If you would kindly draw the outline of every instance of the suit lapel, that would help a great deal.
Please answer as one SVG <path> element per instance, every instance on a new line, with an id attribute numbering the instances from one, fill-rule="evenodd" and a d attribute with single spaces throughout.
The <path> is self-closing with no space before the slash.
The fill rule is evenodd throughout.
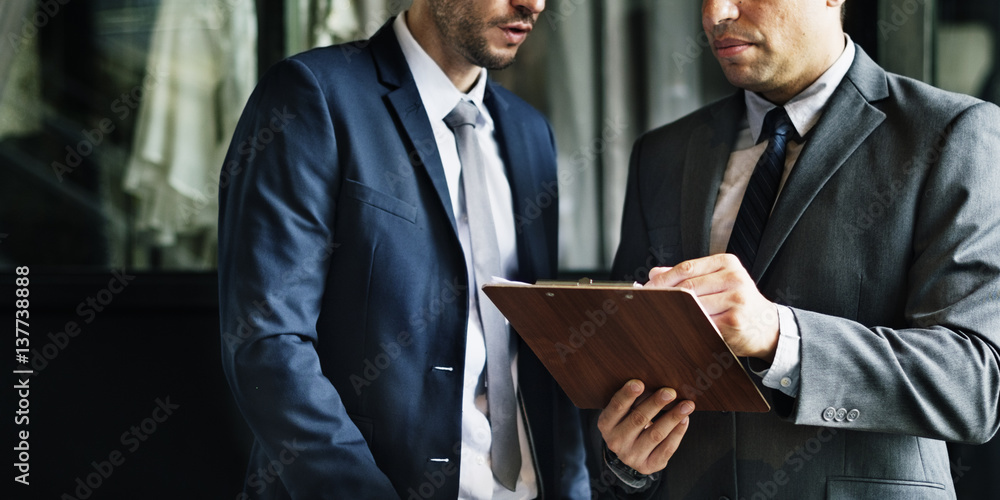
<path id="1" fill-rule="evenodd" d="M 685 160 L 681 204 L 681 234 L 683 257 L 686 260 L 709 255 L 712 218 L 719 190 L 745 109 L 743 93 L 739 91 L 711 111 L 711 120 L 695 128 L 690 137 Z"/>
<path id="2" fill-rule="evenodd" d="M 489 81 L 484 98 L 484 102 L 494 122 L 495 134 L 511 190 L 516 227 L 521 228 L 517 233 L 519 276 L 525 280 L 533 280 L 535 276 L 548 275 L 548 270 L 538 267 L 545 265 L 544 256 L 549 255 L 545 246 L 544 227 L 541 220 L 533 220 L 531 224 L 520 225 L 518 221 L 531 218 L 527 212 L 529 203 L 535 198 L 539 182 L 532 175 L 532 170 L 526 166 L 532 164 L 531 152 L 528 148 L 524 135 L 525 131 L 524 123 L 512 119 L 507 112 L 509 105 L 500 93 L 494 90 L 495 83 Z M 540 244 L 543 248 L 532 248 Z M 536 256 L 541 260 L 531 260 Z"/>
<path id="3" fill-rule="evenodd" d="M 415 169 L 423 169 L 427 174 L 436 192 L 442 208 L 448 216 L 453 230 L 457 236 L 457 226 L 442 162 L 438 152 L 435 137 L 417 87 L 392 28 L 394 18 L 388 21 L 371 39 L 373 56 L 380 80 L 387 88 L 391 89 L 387 95 L 389 111 L 394 115 L 402 127 L 404 136 L 410 140 L 407 149 L 408 159 Z"/>
<path id="4" fill-rule="evenodd" d="M 869 103 L 888 97 L 888 91 L 884 71 L 873 62 L 860 48 L 856 47 L 857 53 L 854 63 L 843 81 L 828 103 L 822 117 L 804 147 L 778 199 L 763 235 L 751 276 L 755 281 L 759 281 L 793 228 L 813 200 L 826 183 L 844 164 L 885 118 L 884 114 Z"/>

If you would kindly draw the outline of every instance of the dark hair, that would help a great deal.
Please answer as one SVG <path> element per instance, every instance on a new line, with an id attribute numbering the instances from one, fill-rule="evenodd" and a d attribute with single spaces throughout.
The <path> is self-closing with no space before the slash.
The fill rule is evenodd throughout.
<path id="1" fill-rule="evenodd" d="M 846 6 L 846 2 L 844 2 L 841 7 L 841 17 L 842 27 L 845 23 L 846 19 L 846 10 L 847 10 Z"/>

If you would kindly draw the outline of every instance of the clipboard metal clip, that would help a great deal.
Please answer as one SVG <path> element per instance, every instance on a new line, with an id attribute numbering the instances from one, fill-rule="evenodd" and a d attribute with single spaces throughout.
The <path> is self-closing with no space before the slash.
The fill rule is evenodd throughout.
<path id="1" fill-rule="evenodd" d="M 568 288 L 581 287 L 610 288 L 641 288 L 641 285 L 635 282 L 630 283 L 626 282 L 610 281 L 596 281 L 587 277 L 583 277 L 576 281 L 562 280 L 540 280 L 536 282 L 536 286 L 555 287 L 570 287 Z"/>

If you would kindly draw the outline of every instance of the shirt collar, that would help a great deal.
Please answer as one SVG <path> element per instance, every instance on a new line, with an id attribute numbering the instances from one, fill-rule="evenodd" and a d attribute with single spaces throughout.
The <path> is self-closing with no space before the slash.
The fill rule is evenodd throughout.
<path id="1" fill-rule="evenodd" d="M 784 105 L 786 111 L 800 137 L 805 137 L 819 120 L 826 104 L 849 70 L 854 60 L 856 51 L 855 47 L 849 36 L 845 34 L 846 46 L 842 54 L 832 66 L 816 81 Z M 776 106 L 755 92 L 745 92 L 745 99 L 747 110 L 747 116 L 754 143 L 758 143 L 766 114 Z"/>
<path id="2" fill-rule="evenodd" d="M 457 89 L 444 72 L 419 44 L 412 35 L 405 20 L 407 11 L 398 15 L 393 25 L 394 30 L 430 120 L 434 122 L 443 120 L 463 98 L 472 102 L 480 109 L 480 120 L 489 120 L 489 115 L 483 104 L 486 88 L 487 70 L 483 67 L 476 83 L 468 93 L 463 93 Z"/>

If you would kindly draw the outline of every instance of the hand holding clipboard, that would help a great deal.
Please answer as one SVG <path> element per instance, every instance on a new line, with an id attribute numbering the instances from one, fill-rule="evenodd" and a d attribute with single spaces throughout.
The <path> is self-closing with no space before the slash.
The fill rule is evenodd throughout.
<path id="1" fill-rule="evenodd" d="M 549 283 L 535 284 L 492 284 L 484 286 L 484 291 L 546 367 L 574 403 L 581 408 L 604 408 L 615 393 L 630 379 L 643 380 L 648 388 L 669 387 L 677 389 L 679 399 L 695 401 L 698 410 L 719 411 L 767 412 L 769 405 L 690 291 L 682 289 L 652 289 L 636 288 L 630 284 Z"/>

